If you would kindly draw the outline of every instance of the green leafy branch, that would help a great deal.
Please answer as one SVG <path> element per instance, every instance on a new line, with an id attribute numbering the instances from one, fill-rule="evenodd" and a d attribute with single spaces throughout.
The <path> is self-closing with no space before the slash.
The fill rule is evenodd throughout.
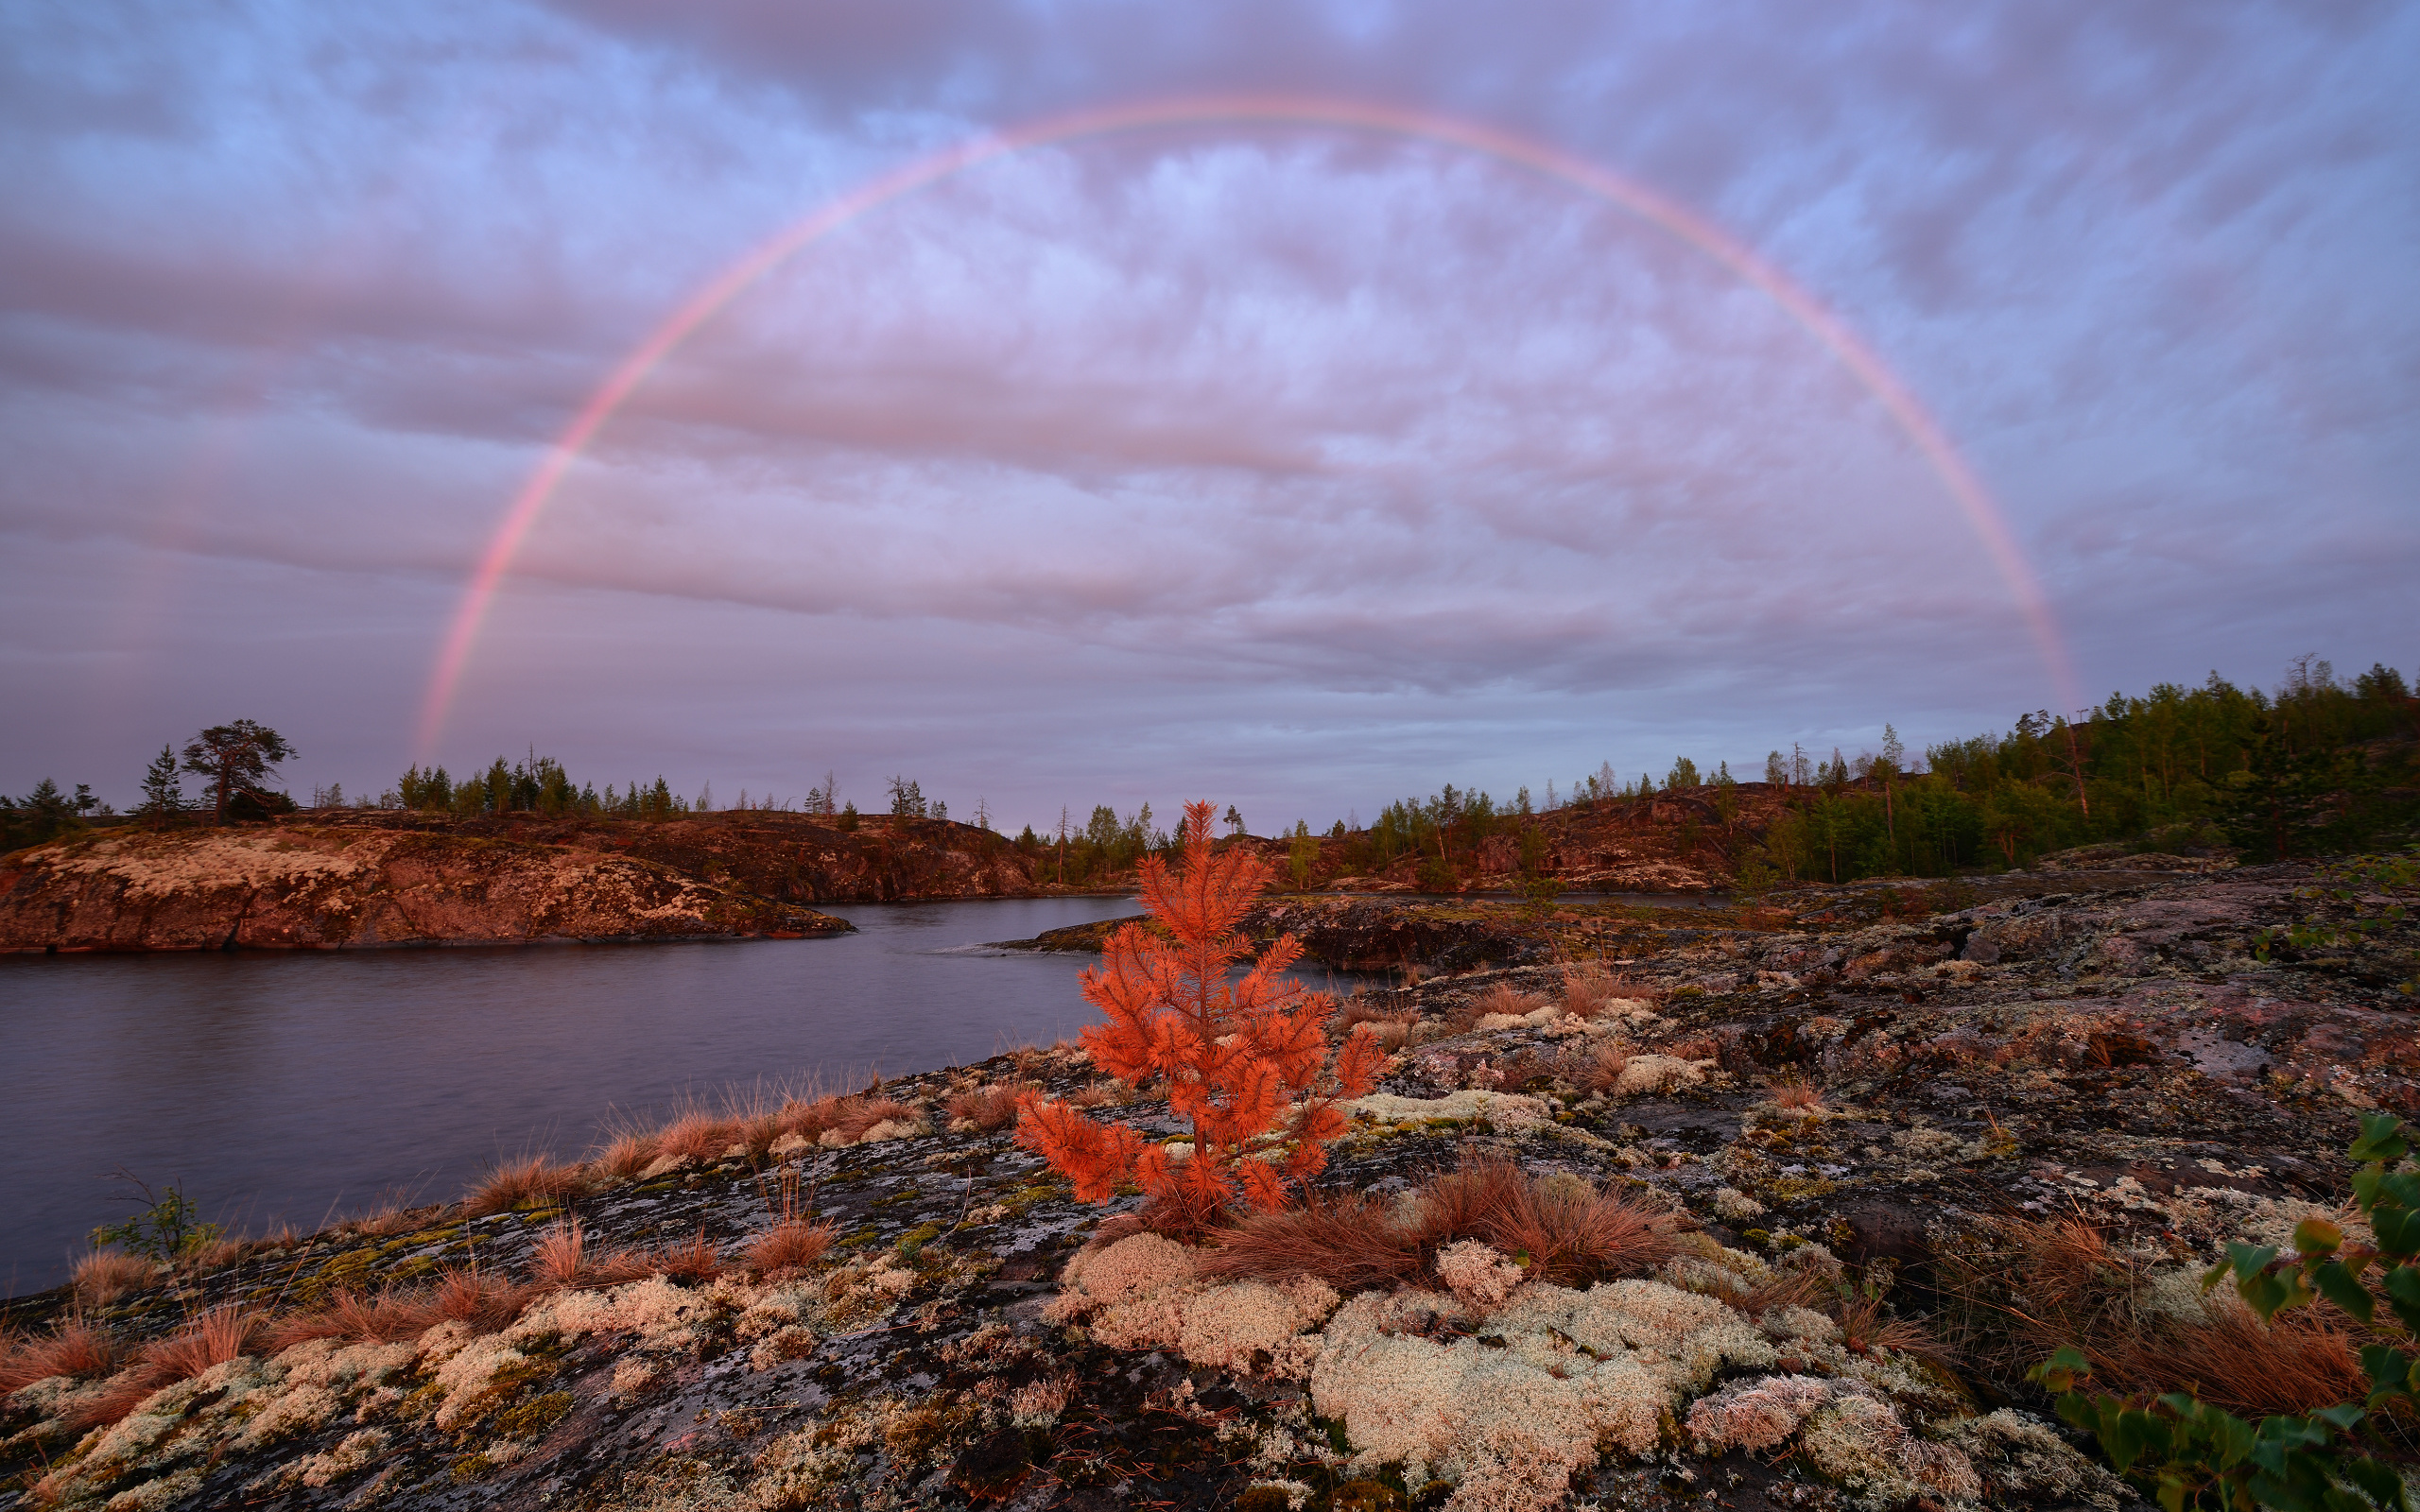
<path id="1" fill-rule="evenodd" d="M 198 1252 L 222 1237 L 223 1226 L 199 1222 L 199 1208 L 185 1197 L 178 1184 L 170 1183 L 156 1196 L 147 1184 L 127 1177 L 143 1193 L 144 1209 L 120 1223 L 98 1226 L 90 1232 L 95 1248 L 115 1244 L 130 1253 L 166 1264 Z"/>
<path id="2" fill-rule="evenodd" d="M 2231 1276 L 2238 1293 L 2266 1326 L 2279 1314 L 2325 1298 L 2377 1336 L 2358 1353 L 2371 1386 L 2365 1399 L 2249 1423 L 2186 1392 L 2116 1397 L 2086 1390 L 2093 1366 L 2081 1349 L 2065 1346 L 2029 1375 L 2051 1394 L 2062 1418 L 2094 1434 L 2118 1471 L 2154 1493 L 2166 1511 L 2251 1512 L 2263 1507 L 2293 1512 L 2418 1512 L 2395 1461 L 2401 1457 L 2377 1430 L 2381 1415 L 2415 1406 L 2413 1339 L 2420 1336 L 2420 1172 L 2400 1169 L 2411 1153 L 2411 1131 L 2391 1114 L 2367 1115 L 2347 1154 L 2361 1164 L 2352 1182 L 2376 1243 L 2351 1242 L 2339 1225 L 2315 1217 L 2297 1226 L 2292 1252 L 2238 1243 L 2203 1279 L 2205 1289 Z"/>

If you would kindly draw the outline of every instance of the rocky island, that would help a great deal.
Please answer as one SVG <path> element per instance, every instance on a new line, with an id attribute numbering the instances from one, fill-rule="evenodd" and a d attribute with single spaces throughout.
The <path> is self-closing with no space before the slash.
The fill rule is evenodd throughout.
<path id="1" fill-rule="evenodd" d="M 697 1114 L 568 1166 L 507 1165 L 455 1205 L 371 1214 L 326 1231 L 223 1242 L 165 1266 L 96 1260 L 71 1288 L 10 1302 L 0 1451 L 10 1505 L 72 1507 L 1283 1507 L 2120 1508 L 2145 1504 L 2025 1377 L 2060 1342 L 2084 1342 L 2118 1386 L 2182 1387 L 2251 1416 L 2333 1400 L 2360 1377 L 2343 1320 L 2307 1311 L 2270 1328 L 2194 1279 L 2230 1239 L 2278 1244 L 2308 1215 L 2346 1216 L 2346 1141 L 2363 1112 L 2420 1113 L 2410 920 L 2346 932 L 2385 906 L 2310 866 L 2087 852 L 1949 894 L 1898 884 L 1778 892 L 1754 910 L 1515 911 L 1437 952 L 1425 981 L 1346 998 L 1339 1022 L 1371 1024 L 1389 1055 L 1377 1088 L 1356 1102 L 1312 1208 L 1188 1245 L 1136 1228 L 1132 1195 L 1091 1205 L 1008 1135 L 1021 1091 L 1053 1091 L 1158 1142 L 1184 1136 L 1153 1087 L 1107 1078 L 1071 1043 L 901 1078 L 846 1096 Z"/>
<path id="2" fill-rule="evenodd" d="M 395 830 L 292 824 L 164 832 L 109 831 L 0 856 L 0 952 L 193 951 L 227 949 L 342 949 L 402 945 L 656 940 L 757 936 L 789 937 L 846 931 L 846 921 L 794 904 L 713 885 L 642 857 L 513 840 Z"/>

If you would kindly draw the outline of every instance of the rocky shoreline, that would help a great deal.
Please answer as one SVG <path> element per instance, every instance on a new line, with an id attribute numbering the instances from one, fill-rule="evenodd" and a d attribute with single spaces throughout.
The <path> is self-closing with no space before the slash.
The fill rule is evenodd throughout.
<path id="1" fill-rule="evenodd" d="M 1853 888 L 1783 917 L 1618 920 L 1584 1014 L 1562 966 L 1502 965 L 1354 998 L 1346 1016 L 1376 1022 L 1395 1054 L 1322 1179 L 1336 1194 L 1403 1203 L 1476 1153 L 1670 1218 L 1678 1249 L 1639 1280 L 1554 1286 L 1510 1268 L 1493 1303 L 1480 1277 L 1355 1296 L 1295 1285 L 1284 1305 L 1174 1269 L 1146 1297 L 1122 1280 L 1121 1200 L 1093 1208 L 1008 1139 L 1000 1109 L 1021 1085 L 1082 1096 L 1155 1140 L 1182 1132 L 1149 1091 L 1102 1081 L 1072 1046 L 903 1077 L 804 1118 L 663 1135 L 510 1201 L 394 1214 L 223 1255 L 100 1301 L 65 1290 L 10 1301 L 8 1323 L 37 1337 L 74 1313 L 127 1349 L 239 1307 L 296 1314 L 470 1273 L 516 1291 L 510 1305 L 389 1337 L 250 1346 L 105 1427 L 77 1428 L 76 1404 L 108 1389 L 106 1369 L 25 1383 L 0 1417 L 0 1506 L 581 1507 L 1619 1506 L 1849 1509 L 2138 1505 L 2023 1383 L 2016 1345 L 1979 1324 L 1971 1258 L 2073 1220 L 2149 1297 L 2227 1238 L 2267 1234 L 2345 1196 L 2344 1142 L 2361 1110 L 2420 1114 L 2420 1034 L 2394 978 L 2414 945 L 2410 922 L 2354 950 L 2257 959 L 2259 932 L 2312 916 L 2307 868 L 2042 874 L 1934 912 Z M 1545 1480 L 1508 1477 L 1448 1391 L 1417 1454 L 1358 1393 L 1380 1357 L 1423 1372 L 1388 1388 L 1412 1402 L 1447 1375 L 1592 1422 Z M 751 1267 L 752 1246 L 803 1212 L 831 1224 L 829 1248 L 802 1269 Z M 1603 1418 L 1615 1370 L 1650 1366 L 1655 1413 Z M 576 1219 L 588 1250 L 624 1267 L 562 1270 L 561 1237 Z M 1259 1354 L 1207 1325 L 1259 1305 Z M 1698 1319 L 1656 1347 L 1641 1310 Z"/>
<path id="2" fill-rule="evenodd" d="M 717 886 L 644 859 L 504 840 L 389 831 L 284 825 L 280 827 L 110 833 L 23 850 L 0 860 L 0 953 L 168 952 L 249 949 L 333 950 L 419 945 L 642 941 L 730 937 L 800 937 L 848 932 L 848 922 L 811 909 Z"/>

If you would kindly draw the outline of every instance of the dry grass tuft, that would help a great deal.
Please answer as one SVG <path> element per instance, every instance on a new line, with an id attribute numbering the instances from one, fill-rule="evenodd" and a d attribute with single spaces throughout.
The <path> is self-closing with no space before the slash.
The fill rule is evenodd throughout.
<path id="1" fill-rule="evenodd" d="M 827 1250 L 838 1231 L 831 1222 L 814 1223 L 799 1218 L 787 1218 L 750 1242 L 743 1252 L 746 1267 L 756 1276 L 765 1277 L 789 1271 L 803 1270 L 816 1263 Z"/>
<path id="2" fill-rule="evenodd" d="M 1197 1256 L 1197 1268 L 1206 1280 L 1315 1278 L 1341 1293 L 1383 1287 L 1418 1277 L 1428 1262 L 1419 1229 L 1400 1224 L 1387 1202 L 1367 1195 L 1313 1196 L 1303 1208 L 1250 1214 L 1211 1236 L 1213 1246 Z"/>
<path id="3" fill-rule="evenodd" d="M 650 1271 L 666 1277 L 706 1281 L 720 1274 L 724 1268 L 718 1248 L 701 1230 L 695 1238 L 660 1248 L 648 1256 Z"/>
<path id="4" fill-rule="evenodd" d="M 1802 1073 L 1794 1070 L 1779 1073 L 1768 1081 L 1767 1088 L 1772 1101 L 1780 1108 L 1803 1112 L 1821 1111 L 1824 1106 L 1824 1090 L 1821 1083 L 1811 1080 Z"/>
<path id="5" fill-rule="evenodd" d="M 944 1102 L 944 1110 L 952 1121 L 968 1123 L 986 1132 L 998 1130 L 1015 1121 L 1020 1094 L 1032 1089 L 1027 1087 L 996 1085 L 977 1088 L 953 1095 Z"/>
<path id="6" fill-rule="evenodd" d="M 1592 1019 L 1599 1015 L 1607 1003 L 1621 995 L 1612 975 L 1599 961 L 1570 962 L 1564 969 L 1562 984 L 1564 1012 L 1582 1019 Z"/>
<path id="7" fill-rule="evenodd" d="M 391 1342 L 415 1337 L 437 1321 L 437 1311 L 426 1293 L 384 1291 L 372 1297 L 351 1292 L 338 1292 L 323 1306 L 312 1312 L 288 1314 L 273 1321 L 267 1330 L 263 1347 L 271 1354 L 315 1338 L 337 1338 L 356 1342 Z"/>
<path id="8" fill-rule="evenodd" d="M 362 1215 L 348 1219 L 337 1226 L 338 1231 L 364 1237 L 382 1238 L 405 1232 L 421 1226 L 421 1220 L 429 1214 L 428 1211 L 410 1207 L 400 1196 Z M 269 1242 L 288 1248 L 301 1241 L 289 1224 Z"/>
<path id="9" fill-rule="evenodd" d="M 1530 1256 L 1531 1276 L 1566 1284 L 1650 1271 L 1670 1257 L 1675 1244 L 1669 1218 L 1580 1183 L 1530 1182 L 1516 1198 L 1482 1223 L 1481 1236 L 1507 1254 Z"/>
<path id="10" fill-rule="evenodd" d="M 761 1162 L 769 1157 L 771 1146 L 783 1137 L 785 1133 L 778 1112 L 768 1110 L 751 1113 L 738 1123 L 735 1143 L 745 1145 L 752 1162 Z"/>
<path id="11" fill-rule="evenodd" d="M 1534 1179 L 1507 1160 L 1477 1157 L 1426 1184 L 1408 1211 L 1364 1195 L 1319 1199 L 1300 1209 L 1246 1216 L 1210 1236 L 1215 1246 L 1198 1261 L 1203 1275 L 1215 1279 L 1314 1277 L 1345 1293 L 1413 1280 L 1428 1271 L 1438 1250 L 1459 1240 L 1479 1239 L 1509 1255 L 1527 1257 L 1531 1277 L 1569 1284 L 1650 1272 L 1674 1253 L 1673 1221 L 1572 1177 Z"/>
<path id="12" fill-rule="evenodd" d="M 82 1306 L 102 1307 L 129 1292 L 149 1284 L 157 1277 L 157 1268 L 145 1259 L 114 1250 L 96 1250 L 80 1259 L 74 1268 L 71 1285 L 77 1302 Z"/>
<path id="13" fill-rule="evenodd" d="M 55 1376 L 88 1377 L 107 1375 L 116 1368 L 123 1355 L 120 1347 L 110 1334 L 79 1320 L 70 1320 L 50 1334 L 29 1340 L 11 1335 L 0 1341 L 0 1395 L 9 1394 L 31 1383 Z"/>
<path id="14" fill-rule="evenodd" d="M 2204 1400 L 2243 1417 L 2306 1412 L 2367 1395 L 2368 1379 L 2357 1353 L 2367 1335 L 2327 1302 L 2286 1312 L 2266 1328 L 2222 1285 L 2207 1295 L 2198 1315 L 2180 1315 L 2154 1305 L 2152 1270 L 2161 1259 L 2120 1252 L 2080 1217 L 2037 1222 L 2004 1220 L 1976 1242 L 1936 1256 L 1955 1344 L 1968 1356 L 2013 1381 L 2062 1345 L 2075 1345 L 2091 1360 L 2098 1385 L 2122 1393 L 2192 1390 Z"/>
<path id="15" fill-rule="evenodd" d="M 1840 1301 L 1831 1311 L 1841 1331 L 1841 1342 L 1850 1351 L 1863 1355 L 1883 1349 L 1945 1359 L 1949 1351 L 1926 1329 L 1914 1321 L 1891 1315 L 1883 1297 L 1852 1295 Z"/>
<path id="16" fill-rule="evenodd" d="M 1754 1285 L 1737 1301 L 1741 1311 L 1753 1316 L 1780 1306 L 1798 1306 L 1829 1313 L 1838 1294 L 1834 1283 L 1823 1274 L 1808 1267 L 1773 1270 L 1769 1280 Z"/>
<path id="17" fill-rule="evenodd" d="M 579 1167 L 559 1165 L 541 1154 L 499 1165 L 483 1179 L 465 1200 L 465 1211 L 475 1217 L 509 1211 L 533 1199 L 553 1202 L 584 1192 L 586 1183 Z"/>
<path id="18" fill-rule="evenodd" d="M 1575 1057 L 1578 1063 L 1565 1069 L 1564 1075 L 1576 1086 L 1587 1091 L 1602 1093 L 1613 1091 L 1636 1050 L 1627 1040 L 1616 1040 L 1591 1046 Z"/>
<path id="19" fill-rule="evenodd" d="M 1488 1156 L 1467 1159 L 1457 1171 L 1433 1178 L 1422 1192 L 1421 1223 L 1425 1237 L 1436 1247 L 1465 1237 L 1480 1239 L 1511 1256 L 1528 1255 L 1531 1276 L 1563 1283 L 1646 1273 L 1661 1263 L 1674 1252 L 1672 1220 L 1575 1179 L 1534 1180 L 1511 1161 Z"/>
<path id="20" fill-rule="evenodd" d="M 117 1422 L 154 1392 L 249 1352 L 267 1333 L 264 1315 L 232 1303 L 202 1312 L 177 1333 L 146 1346 L 134 1366 L 118 1374 L 104 1391 L 78 1404 L 66 1419 L 70 1429 L 85 1429 Z"/>
<path id="21" fill-rule="evenodd" d="M 595 1286 L 614 1286 L 647 1278 L 659 1273 L 654 1258 L 649 1252 L 626 1247 L 614 1250 L 589 1263 L 583 1277 L 584 1283 Z"/>
<path id="22" fill-rule="evenodd" d="M 657 1159 L 658 1151 L 653 1135 L 632 1131 L 614 1136 L 598 1152 L 591 1162 L 591 1170 L 606 1180 L 622 1181 L 633 1178 Z"/>
<path id="23" fill-rule="evenodd" d="M 581 1226 L 576 1219 L 558 1223 L 547 1229 L 533 1246 L 531 1263 L 532 1280 L 543 1289 L 555 1290 L 570 1288 L 580 1280 L 585 1259 L 585 1236 Z"/>
<path id="24" fill-rule="evenodd" d="M 251 1241 L 239 1237 L 224 1237 L 211 1241 L 193 1252 L 182 1262 L 182 1267 L 198 1272 L 217 1269 L 238 1262 L 251 1252 L 253 1246 Z"/>
<path id="25" fill-rule="evenodd" d="M 177 1333 L 149 1345 L 145 1351 L 145 1375 L 153 1379 L 153 1388 L 199 1375 L 211 1367 L 247 1353 L 266 1331 L 263 1314 L 228 1303 L 201 1313 Z"/>
<path id="26" fill-rule="evenodd" d="M 654 1141 L 658 1158 L 678 1158 L 704 1161 L 716 1160 L 734 1143 L 736 1130 L 731 1123 L 702 1111 L 693 1110 L 679 1117 L 657 1133 Z"/>
<path id="27" fill-rule="evenodd" d="M 1498 980 L 1446 1010 L 1444 1018 L 1448 1031 L 1459 1034 L 1470 1031 L 1482 1018 L 1492 1015 L 1525 1015 L 1547 1005 L 1547 1000 L 1523 993 L 1507 982 Z"/>
<path id="28" fill-rule="evenodd" d="M 529 1298 L 529 1289 L 515 1285 L 503 1276 L 466 1267 L 442 1271 L 429 1304 L 436 1320 L 455 1320 L 468 1323 L 481 1332 L 495 1332 L 517 1316 Z"/>
<path id="29" fill-rule="evenodd" d="M 836 1131 L 841 1143 L 853 1143 L 876 1125 L 888 1121 L 911 1121 L 918 1115 L 914 1106 L 892 1098 L 863 1094 L 825 1096 L 807 1101 L 794 1099 L 785 1105 L 777 1116 L 783 1132 L 797 1134 L 810 1142 L 820 1142 L 826 1133 Z"/>
<path id="30" fill-rule="evenodd" d="M 830 1127 L 845 1142 L 855 1142 L 877 1125 L 888 1122 L 913 1122 L 918 1115 L 914 1106 L 892 1097 L 860 1096 L 838 1099 Z"/>

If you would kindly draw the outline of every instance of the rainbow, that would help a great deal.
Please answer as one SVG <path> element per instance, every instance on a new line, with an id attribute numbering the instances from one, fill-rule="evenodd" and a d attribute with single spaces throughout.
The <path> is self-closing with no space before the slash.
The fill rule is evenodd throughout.
<path id="1" fill-rule="evenodd" d="M 509 507 L 476 563 L 443 640 L 420 712 L 416 747 L 422 760 L 431 756 L 484 619 L 510 563 L 584 448 L 665 358 L 741 293 L 780 264 L 857 217 L 970 169 L 1018 152 L 1080 138 L 1158 128 L 1227 125 L 1288 126 L 1375 133 L 1457 147 L 1519 166 L 1614 203 L 1685 242 L 1769 298 L 1814 337 L 1879 403 L 1939 478 L 1985 550 L 2011 594 L 2062 697 L 2076 706 L 2075 680 L 2047 597 L 1996 503 L 1936 421 L 1877 355 L 1837 317 L 1793 281 L 1705 218 L 1644 184 L 1540 143 L 1489 126 L 1382 105 L 1292 97 L 1253 95 L 1191 97 L 1115 106 L 1056 116 L 969 140 L 886 173 L 790 224 L 695 291 L 618 364 L 582 405 Z"/>

